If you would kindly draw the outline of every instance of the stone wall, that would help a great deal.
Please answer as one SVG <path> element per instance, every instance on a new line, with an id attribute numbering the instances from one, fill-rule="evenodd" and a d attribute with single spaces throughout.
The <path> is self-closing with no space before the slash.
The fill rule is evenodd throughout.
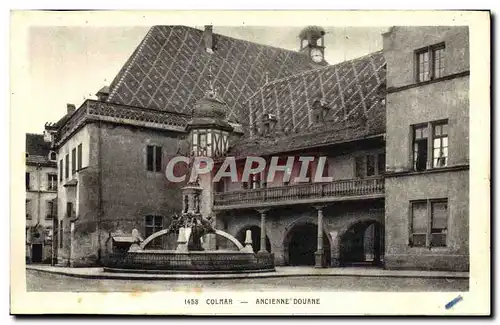
<path id="1" fill-rule="evenodd" d="M 385 223 L 386 237 L 386 268 L 434 269 L 463 271 L 468 270 L 469 264 L 469 171 L 456 171 L 403 177 L 386 178 L 386 219 Z M 413 247 L 409 246 L 410 232 L 410 201 L 416 200 L 439 199 L 448 198 L 448 223 L 446 247 Z"/>
<path id="2" fill-rule="evenodd" d="M 386 178 L 385 190 L 386 194 L 385 206 L 386 214 L 385 228 L 386 236 L 386 249 L 385 264 L 387 268 L 402 268 L 460 270 L 468 270 L 469 190 L 468 176 L 469 154 L 469 44 L 468 27 L 422 27 L 396 27 L 384 36 L 384 54 L 387 64 L 387 86 L 389 90 L 386 99 L 387 124 L 386 139 L 386 168 L 389 174 Z M 425 248 L 421 247 L 410 247 L 410 200 L 448 199 L 448 218 L 446 247 Z M 447 168 L 431 169 L 420 172 L 413 171 L 413 142 L 412 125 L 431 122 L 448 119 L 448 155 Z M 445 42 L 444 61 L 444 78 L 418 84 L 416 80 L 416 50 Z"/>
<path id="3" fill-rule="evenodd" d="M 72 193 L 70 188 L 65 188 L 63 204 L 69 199 L 77 201 L 78 218 L 75 222 L 72 231 L 70 221 L 64 218 L 64 248 L 59 250 L 59 264 L 66 264 L 70 261 L 72 266 L 78 266 L 99 264 L 103 256 L 110 253 L 109 248 L 110 234 L 120 232 L 129 236 L 134 228 L 138 229 L 141 235 L 145 238 L 145 216 L 149 215 L 162 216 L 164 229 L 170 224 L 173 213 L 180 213 L 181 207 L 180 184 L 168 182 L 165 176 L 165 168 L 170 158 L 176 155 L 178 139 L 182 134 L 140 128 L 114 125 L 101 123 L 100 129 L 96 123 L 88 126 L 90 139 L 89 166 L 77 173 L 78 184 Z M 162 146 L 162 172 L 151 172 L 146 169 L 146 145 Z"/>

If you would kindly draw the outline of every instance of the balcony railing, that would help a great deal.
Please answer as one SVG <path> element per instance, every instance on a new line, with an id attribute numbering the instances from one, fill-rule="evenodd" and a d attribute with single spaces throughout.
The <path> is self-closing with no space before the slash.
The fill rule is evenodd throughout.
<path id="1" fill-rule="evenodd" d="M 282 205 L 304 203 L 310 203 L 346 200 L 367 197 L 375 197 L 384 195 L 384 180 L 381 176 L 376 178 L 360 179 L 342 180 L 324 183 L 309 183 L 286 186 L 237 191 L 220 193 L 215 193 L 214 200 L 214 206 L 221 209 L 235 207 L 253 207 L 275 205 Z"/>

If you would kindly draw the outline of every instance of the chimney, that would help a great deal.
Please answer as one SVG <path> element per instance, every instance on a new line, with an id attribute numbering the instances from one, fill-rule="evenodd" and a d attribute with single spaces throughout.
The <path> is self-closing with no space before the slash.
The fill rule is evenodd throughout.
<path id="1" fill-rule="evenodd" d="M 73 113 L 76 109 L 76 108 L 74 104 L 68 103 L 67 106 L 67 113 L 68 115 Z"/>
<path id="2" fill-rule="evenodd" d="M 204 43 L 206 52 L 211 53 L 213 53 L 213 26 L 211 25 L 205 25 L 205 27 L 203 35 Z"/>

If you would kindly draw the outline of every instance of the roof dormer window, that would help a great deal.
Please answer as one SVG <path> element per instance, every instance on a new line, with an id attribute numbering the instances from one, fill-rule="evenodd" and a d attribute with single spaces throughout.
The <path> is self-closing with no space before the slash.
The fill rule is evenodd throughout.
<path id="1" fill-rule="evenodd" d="M 274 131 L 277 120 L 276 115 L 268 113 L 265 113 L 263 116 L 263 135 L 265 136 L 271 134 L 272 131 Z"/>
<path id="2" fill-rule="evenodd" d="M 48 155 L 48 157 L 49 161 L 53 161 L 56 162 L 57 160 L 57 155 L 55 151 L 50 151 Z"/>
<path id="3" fill-rule="evenodd" d="M 312 104 L 313 118 L 313 123 L 323 123 L 328 112 L 329 108 L 326 104 L 326 102 L 322 97 L 322 99 L 314 101 L 313 106 Z"/>

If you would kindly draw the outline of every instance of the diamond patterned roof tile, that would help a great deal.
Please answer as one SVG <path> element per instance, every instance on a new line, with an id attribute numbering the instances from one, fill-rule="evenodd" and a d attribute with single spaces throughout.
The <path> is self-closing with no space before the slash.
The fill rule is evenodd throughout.
<path id="1" fill-rule="evenodd" d="M 203 43 L 203 30 L 181 26 L 154 26 L 148 32 L 111 84 L 108 102 L 118 104 L 136 106 L 157 110 L 187 113 L 191 112 L 193 100 L 202 99 L 208 78 L 208 65 L 210 65 L 214 75 L 214 82 L 223 99 L 231 104 L 228 113 L 228 120 L 240 120 L 245 110 L 243 103 L 264 84 L 266 70 L 269 80 L 276 80 L 295 73 L 316 68 L 302 55 L 297 52 L 254 43 L 225 36 L 214 33 L 214 53 L 210 54 L 205 51 Z"/>

